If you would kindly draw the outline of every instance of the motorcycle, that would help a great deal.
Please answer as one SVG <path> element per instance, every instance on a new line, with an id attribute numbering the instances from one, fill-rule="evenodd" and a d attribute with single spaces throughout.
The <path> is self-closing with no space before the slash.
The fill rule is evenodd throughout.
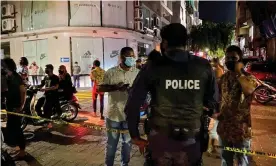
<path id="1" fill-rule="evenodd" d="M 62 120 L 69 122 L 74 120 L 77 117 L 79 109 L 81 109 L 80 105 L 78 102 L 78 98 L 74 95 L 73 95 L 71 100 L 69 100 L 69 101 L 61 97 L 59 97 L 60 107 L 62 114 L 61 116 L 60 116 Z M 27 89 L 27 95 L 24 108 L 22 113 L 31 116 L 37 116 L 37 114 L 35 110 L 35 106 L 36 102 L 39 97 L 37 96 L 41 96 L 44 94 L 38 94 L 40 89 L 35 86 L 29 86 Z M 26 117 L 22 117 L 21 122 L 21 128 L 24 130 L 28 124 L 39 125 L 41 125 L 41 123 L 39 123 L 37 119 L 30 118 Z M 56 107 L 54 107 L 53 110 L 54 113 L 56 108 Z"/>
<path id="2" fill-rule="evenodd" d="M 272 83 L 266 82 L 260 82 L 260 84 L 258 88 L 254 91 L 254 98 L 258 103 L 265 104 L 272 101 L 276 99 L 276 90 L 275 85 L 272 85 Z"/>

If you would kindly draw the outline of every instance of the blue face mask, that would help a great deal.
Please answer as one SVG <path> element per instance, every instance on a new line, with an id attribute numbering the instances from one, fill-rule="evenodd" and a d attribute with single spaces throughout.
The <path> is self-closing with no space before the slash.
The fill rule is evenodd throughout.
<path id="1" fill-rule="evenodd" d="M 124 57 L 126 58 L 124 63 L 127 67 L 131 67 L 135 65 L 135 59 L 132 57 Z"/>

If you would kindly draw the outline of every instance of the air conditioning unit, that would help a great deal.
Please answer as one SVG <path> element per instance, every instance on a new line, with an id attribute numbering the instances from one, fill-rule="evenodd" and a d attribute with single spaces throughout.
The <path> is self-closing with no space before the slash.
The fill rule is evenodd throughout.
<path id="1" fill-rule="evenodd" d="M 143 32 L 144 30 L 143 31 L 144 26 L 143 28 L 143 22 L 141 21 L 135 21 L 135 29 L 136 31 L 140 31 Z"/>
<path id="2" fill-rule="evenodd" d="M 15 24 L 16 26 L 15 21 L 15 19 L 9 19 L 11 18 L 7 19 L 3 19 L 2 22 L 2 31 L 5 32 L 14 31 L 15 29 Z"/>
<path id="3" fill-rule="evenodd" d="M 134 15 L 135 19 L 139 20 L 143 19 L 143 14 L 141 9 L 137 8 L 135 10 L 135 14 Z"/>
<path id="4" fill-rule="evenodd" d="M 135 0 L 134 3 L 134 7 L 137 8 L 141 7 L 142 5 L 141 1 L 139 0 Z"/>
<path id="5" fill-rule="evenodd" d="M 15 15 L 15 10 L 14 5 L 8 4 L 4 5 L 1 7 L 2 14 L 2 17 L 14 17 Z"/>
<path id="6" fill-rule="evenodd" d="M 160 18 L 156 16 L 154 16 L 152 21 L 152 25 L 156 27 L 160 27 Z"/>

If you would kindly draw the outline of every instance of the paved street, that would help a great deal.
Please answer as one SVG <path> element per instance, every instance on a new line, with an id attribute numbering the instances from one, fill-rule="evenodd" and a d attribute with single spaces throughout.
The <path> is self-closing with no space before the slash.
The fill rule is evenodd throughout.
<path id="1" fill-rule="evenodd" d="M 104 154 L 106 137 L 104 131 L 97 131 L 86 128 L 78 128 L 70 126 L 60 125 L 55 125 L 51 134 L 45 132 L 34 126 L 29 126 L 26 131 L 26 137 L 30 138 L 32 138 L 28 140 L 27 151 L 29 155 L 26 161 L 20 161 L 16 162 L 16 165 L 21 166 L 51 166 L 55 165 L 70 166 L 83 166 L 90 165 L 94 166 L 104 165 Z M 265 152 L 276 153 L 276 111 L 275 106 L 261 106 L 254 103 L 252 107 L 252 122 L 254 137 L 252 143 L 252 149 Z M 78 123 L 89 123 L 99 125 L 104 125 L 104 121 L 100 121 L 99 117 L 94 117 L 90 114 L 92 110 L 91 105 L 91 92 L 79 90 L 78 97 L 82 106 L 82 109 L 78 117 L 75 122 Z M 133 147 L 130 165 L 133 166 L 143 166 L 143 158 L 136 147 Z M 276 165 L 276 159 L 272 159 L 263 157 L 253 157 L 254 160 L 257 166 L 272 166 Z M 206 166 L 220 166 L 220 159 L 211 158 L 211 157 L 204 156 L 204 161 Z M 119 165 L 120 159 L 120 147 L 119 145 L 116 160 L 116 165 Z M 36 137 L 30 137 L 34 135 Z"/>

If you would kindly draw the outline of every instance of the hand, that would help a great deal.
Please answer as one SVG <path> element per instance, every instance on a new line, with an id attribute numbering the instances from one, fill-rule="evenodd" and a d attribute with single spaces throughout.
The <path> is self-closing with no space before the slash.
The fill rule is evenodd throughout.
<path id="1" fill-rule="evenodd" d="M 208 111 L 209 111 L 209 108 L 205 107 L 203 107 L 203 110 Z"/>
<path id="2" fill-rule="evenodd" d="M 21 113 L 23 109 L 24 108 L 18 107 L 20 108 L 16 108 L 15 112 L 17 113 Z"/>
<path id="3" fill-rule="evenodd" d="M 119 87 L 119 91 L 127 91 L 129 89 L 129 85 L 127 84 L 123 85 L 120 89 Z"/>
<path id="4" fill-rule="evenodd" d="M 237 62 L 235 66 L 235 72 L 240 75 L 242 74 L 242 71 L 241 71 L 244 67 L 243 63 L 241 62 Z"/>
<path id="5" fill-rule="evenodd" d="M 213 119 L 217 119 L 220 114 L 221 113 L 214 113 L 212 116 Z"/>
<path id="6" fill-rule="evenodd" d="M 144 155 L 146 146 L 148 146 L 148 141 L 140 138 L 133 138 L 132 141 L 132 143 L 138 146 L 139 148 L 140 153 L 143 155 Z"/>

